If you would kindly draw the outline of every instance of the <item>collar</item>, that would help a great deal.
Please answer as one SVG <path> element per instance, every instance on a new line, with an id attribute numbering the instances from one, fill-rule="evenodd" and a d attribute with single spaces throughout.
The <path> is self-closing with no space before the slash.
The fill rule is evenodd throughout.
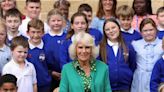
<path id="1" fill-rule="evenodd" d="M 27 16 L 26 16 L 24 20 L 29 21 L 31 20 L 31 18 Z"/>
<path id="2" fill-rule="evenodd" d="M 159 38 L 157 36 L 156 39 L 152 42 L 147 42 L 143 39 L 142 38 L 143 42 L 144 47 L 145 47 L 149 45 L 153 45 L 154 46 L 158 44 L 159 40 Z"/>
<path id="3" fill-rule="evenodd" d="M 50 31 L 48 32 L 50 36 L 62 36 L 64 32 L 63 33 L 63 29 L 60 33 L 56 34 L 55 34 Z"/>
<path id="4" fill-rule="evenodd" d="M 74 62 L 73 60 L 73 65 L 76 70 L 79 71 L 83 71 L 83 68 L 80 67 L 79 61 L 75 60 Z M 91 71 L 96 71 L 96 64 L 95 60 L 92 60 L 90 63 L 91 69 L 90 67 Z"/>
<path id="5" fill-rule="evenodd" d="M 109 46 L 118 46 L 118 42 L 116 43 L 111 42 L 108 38 L 107 41 L 107 42 Z"/>
<path id="6" fill-rule="evenodd" d="M 3 52 L 6 50 L 7 46 L 4 44 L 2 48 L 0 48 L 0 51 L 4 51 Z"/>
<path id="7" fill-rule="evenodd" d="M 14 37 L 8 34 L 7 33 L 8 40 L 11 41 Z M 21 34 L 18 30 L 18 34 L 15 36 L 21 36 Z"/>
<path id="8" fill-rule="evenodd" d="M 134 33 L 134 29 L 132 28 L 131 28 L 127 31 L 122 28 L 121 27 L 121 31 L 126 33 L 133 34 Z"/>
<path id="9" fill-rule="evenodd" d="M 156 28 L 160 31 L 164 31 L 164 28 L 162 28 L 159 26 Z"/>
<path id="10" fill-rule="evenodd" d="M 162 55 L 163 61 L 164 59 L 164 55 Z"/>
<path id="11" fill-rule="evenodd" d="M 15 65 L 19 67 L 19 63 L 18 65 L 17 61 L 14 61 L 13 57 L 10 62 L 11 62 Z M 28 67 L 29 66 L 29 62 L 25 59 L 24 61 L 25 65 L 25 67 Z"/>
<path id="12" fill-rule="evenodd" d="M 71 39 L 72 43 L 75 39 L 75 35 L 76 34 L 72 35 Z"/>
<path id="13" fill-rule="evenodd" d="M 39 45 L 35 46 L 28 41 L 29 43 L 29 48 L 32 49 L 36 48 L 43 49 L 44 44 L 42 40 L 41 39 L 41 43 Z"/>

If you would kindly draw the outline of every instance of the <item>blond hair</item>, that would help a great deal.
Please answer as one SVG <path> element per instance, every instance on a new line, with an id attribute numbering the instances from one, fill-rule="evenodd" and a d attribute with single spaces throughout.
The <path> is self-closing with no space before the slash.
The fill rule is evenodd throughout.
<path id="1" fill-rule="evenodd" d="M 79 42 L 83 42 L 85 45 L 90 46 L 91 46 L 92 50 L 91 49 L 92 53 L 91 56 L 92 58 L 90 59 L 96 59 L 96 58 L 99 54 L 99 47 L 95 45 L 94 39 L 90 34 L 83 32 L 79 32 L 81 33 L 76 34 L 73 41 L 72 42 L 72 43 L 69 47 L 69 54 L 72 60 L 76 60 L 77 58 L 76 51 L 76 47 Z"/>
<path id="2" fill-rule="evenodd" d="M 125 18 L 126 17 L 133 17 L 134 16 L 134 12 L 133 8 L 132 8 L 127 5 L 121 5 L 123 6 L 119 6 L 116 11 L 116 15 L 118 19 L 120 16 Z"/>

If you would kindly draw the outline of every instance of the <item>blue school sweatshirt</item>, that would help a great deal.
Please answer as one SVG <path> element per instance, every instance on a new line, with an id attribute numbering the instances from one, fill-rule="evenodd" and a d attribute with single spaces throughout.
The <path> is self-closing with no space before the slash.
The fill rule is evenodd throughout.
<path id="1" fill-rule="evenodd" d="M 154 66 L 151 77 L 150 86 L 150 91 L 153 92 L 158 92 L 158 88 L 160 83 L 164 82 L 164 59 L 162 58 L 158 60 Z"/>
<path id="2" fill-rule="evenodd" d="M 110 76 L 109 77 L 111 85 L 112 90 L 130 90 L 133 77 L 133 73 L 136 67 L 136 54 L 133 48 L 130 44 L 127 44 L 127 45 L 129 52 L 129 56 L 127 61 L 125 61 L 123 54 L 123 50 L 124 49 L 120 48 L 118 50 L 117 56 L 114 55 L 114 51 L 113 50 L 111 45 L 110 47 L 107 43 L 106 47 L 107 53 L 107 64 L 109 68 L 109 72 Z"/>

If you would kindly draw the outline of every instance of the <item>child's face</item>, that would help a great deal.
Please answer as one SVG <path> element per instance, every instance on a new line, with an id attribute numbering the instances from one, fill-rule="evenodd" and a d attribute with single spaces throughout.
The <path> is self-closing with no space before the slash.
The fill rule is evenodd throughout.
<path id="1" fill-rule="evenodd" d="M 10 16 L 6 17 L 6 21 L 5 19 L 6 22 L 7 30 L 11 32 L 15 32 L 19 30 L 18 29 L 21 23 L 21 19 L 19 17 L 13 16 Z"/>
<path id="2" fill-rule="evenodd" d="M 39 3 L 32 2 L 28 2 L 25 8 L 27 13 L 27 16 L 33 19 L 34 19 L 38 18 L 41 10 L 41 4 Z"/>
<path id="3" fill-rule="evenodd" d="M 0 44 L 4 44 L 5 42 L 6 36 L 7 34 L 5 28 L 1 27 L 0 30 Z"/>
<path id="4" fill-rule="evenodd" d="M 76 33 L 83 31 L 86 31 L 88 25 L 87 25 L 86 21 L 83 16 L 77 16 L 74 18 L 73 25 L 72 23 L 71 27 L 74 31 Z"/>
<path id="5" fill-rule="evenodd" d="M 20 46 L 16 46 L 12 52 L 12 56 L 15 61 L 19 63 L 24 62 L 27 57 L 28 49 L 29 48 L 24 48 L 23 46 L 19 45 Z"/>
<path id="6" fill-rule="evenodd" d="M 159 25 L 164 26 L 164 11 L 160 13 L 159 13 L 157 17 Z"/>
<path id="7" fill-rule="evenodd" d="M 86 15 L 89 25 L 91 23 L 92 19 L 92 12 L 88 11 L 89 12 L 86 11 L 81 12 L 84 13 Z"/>
<path id="8" fill-rule="evenodd" d="M 105 30 L 105 35 L 107 36 L 109 40 L 113 42 L 117 42 L 118 37 L 120 33 L 120 29 L 119 29 L 118 25 L 113 22 L 107 22 L 105 25 L 104 32 Z"/>
<path id="9" fill-rule="evenodd" d="M 124 17 L 120 16 L 119 19 L 121 28 L 123 28 L 125 30 L 129 30 L 131 27 L 132 17 Z"/>
<path id="10" fill-rule="evenodd" d="M 60 11 L 66 19 L 68 19 L 69 11 L 69 7 L 68 7 L 64 5 L 60 5 L 59 9 Z"/>
<path id="11" fill-rule="evenodd" d="M 36 43 L 36 45 L 40 44 L 42 37 L 44 33 L 43 30 L 34 28 L 32 27 L 31 26 L 29 32 L 28 30 L 28 35 L 30 38 L 30 42 L 35 45 Z"/>
<path id="12" fill-rule="evenodd" d="M 15 1 L 13 0 L 2 0 L 1 5 L 2 10 L 6 11 L 10 9 L 15 7 L 16 5 L 15 6 Z"/>
<path id="13" fill-rule="evenodd" d="M 152 24 L 149 23 L 145 25 L 144 26 L 141 31 L 141 34 L 143 38 L 146 42 L 151 42 L 155 40 L 156 39 L 156 35 L 157 31 L 152 25 Z"/>
<path id="14" fill-rule="evenodd" d="M 17 92 L 17 87 L 12 83 L 4 83 L 1 88 L 0 90 L 2 90 L 0 92 Z"/>
<path id="15" fill-rule="evenodd" d="M 48 23 L 52 31 L 61 31 L 61 30 L 63 26 L 63 20 L 62 16 L 58 15 L 52 15 L 49 20 Z"/>

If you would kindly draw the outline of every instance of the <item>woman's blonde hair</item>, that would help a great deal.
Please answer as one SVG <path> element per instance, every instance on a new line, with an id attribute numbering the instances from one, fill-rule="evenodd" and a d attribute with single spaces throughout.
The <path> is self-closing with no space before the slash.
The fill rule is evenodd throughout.
<path id="1" fill-rule="evenodd" d="M 96 46 L 94 40 L 94 39 L 90 34 L 83 32 L 79 32 L 81 33 L 76 34 L 73 41 L 72 42 L 72 43 L 69 47 L 69 54 L 72 60 L 76 60 L 77 58 L 76 51 L 76 47 L 79 42 L 81 42 L 88 46 L 91 46 L 92 49 L 91 52 L 92 50 L 91 59 L 96 59 L 96 58 L 99 54 L 99 46 Z"/>

